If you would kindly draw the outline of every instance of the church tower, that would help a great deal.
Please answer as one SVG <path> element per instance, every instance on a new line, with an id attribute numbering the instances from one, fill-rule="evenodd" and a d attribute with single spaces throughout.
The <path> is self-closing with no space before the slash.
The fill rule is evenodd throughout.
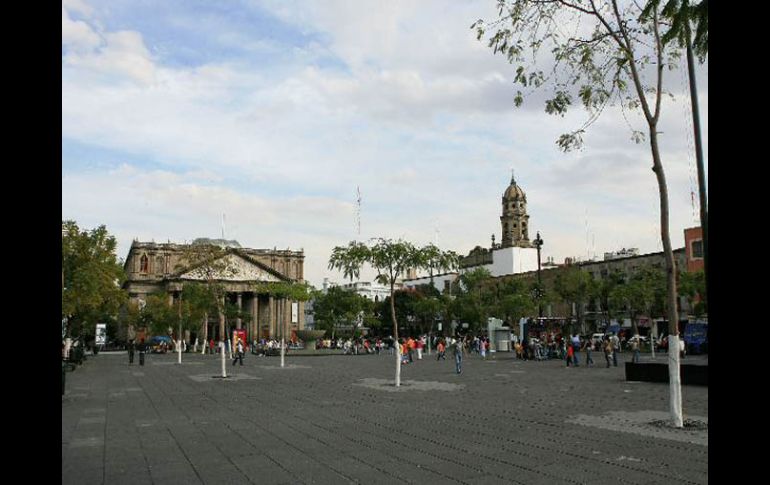
<path id="1" fill-rule="evenodd" d="M 532 245 L 528 238 L 529 216 L 526 211 L 526 195 L 522 189 L 516 184 L 513 174 L 509 186 L 505 191 L 502 198 L 502 215 L 500 219 L 502 227 L 502 248 L 511 247 L 530 248 Z"/>

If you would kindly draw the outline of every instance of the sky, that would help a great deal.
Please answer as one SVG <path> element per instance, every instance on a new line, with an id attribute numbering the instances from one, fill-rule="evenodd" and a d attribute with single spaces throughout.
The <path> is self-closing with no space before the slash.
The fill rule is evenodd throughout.
<path id="1" fill-rule="evenodd" d="M 476 246 L 490 247 L 492 233 L 501 242 L 501 198 L 515 170 L 516 181 L 527 194 L 531 238 L 541 231 L 544 259 L 603 257 L 604 253 L 634 246 L 642 253 L 661 251 L 659 195 L 648 144 L 631 142 L 631 130 L 647 127 L 639 114 L 608 107 L 586 133 L 582 150 L 563 154 L 554 142 L 560 135 L 580 127 L 588 114 L 578 107 L 562 117 L 545 114 L 542 94 L 534 93 L 518 109 L 513 104 L 515 68 L 477 39 L 470 27 L 476 19 L 495 20 L 495 0 L 348 1 L 252 0 L 209 2 L 198 0 L 62 0 L 62 217 L 88 229 L 104 224 L 118 242 L 118 257 L 125 258 L 133 240 L 184 243 L 200 237 L 235 239 L 244 247 L 304 250 L 306 280 L 319 288 L 325 278 L 342 283 L 343 275 L 326 267 L 333 247 L 375 237 L 404 238 L 418 245 L 432 243 L 464 255 Z M 660 124 L 661 153 L 668 184 L 673 247 L 684 246 L 683 229 L 698 226 L 697 180 L 686 72 L 681 68 L 665 72 L 670 97 L 664 99 Z M 708 63 L 699 66 L 697 76 L 705 159 L 708 166 Z M 364 269 L 361 280 L 371 279 L 374 273 Z"/>

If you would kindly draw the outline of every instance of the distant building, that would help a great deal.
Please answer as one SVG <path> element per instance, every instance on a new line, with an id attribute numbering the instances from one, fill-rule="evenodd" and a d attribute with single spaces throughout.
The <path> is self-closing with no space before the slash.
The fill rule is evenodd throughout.
<path id="1" fill-rule="evenodd" d="M 522 188 L 516 184 L 514 176 L 503 194 L 502 199 L 502 214 L 500 218 L 502 233 L 502 243 L 497 245 L 493 234 L 491 248 L 485 248 L 477 245 L 467 256 L 461 257 L 459 264 L 461 273 L 479 268 L 485 268 L 495 277 L 526 272 L 537 269 L 537 250 L 529 239 L 529 217 L 526 206 L 527 202 L 526 195 Z"/>
<path id="2" fill-rule="evenodd" d="M 704 259 L 703 236 L 702 227 L 685 228 L 684 232 L 687 270 L 689 272 L 694 272 L 704 270 Z"/>
<path id="3" fill-rule="evenodd" d="M 300 251 L 243 248 L 235 241 L 197 239 L 190 245 L 184 244 L 144 242 L 133 241 L 124 265 L 127 278 L 123 286 L 132 301 L 144 301 L 149 294 L 167 294 L 170 306 L 178 302 L 185 282 L 202 281 L 202 277 L 184 259 L 189 247 L 198 244 L 212 244 L 226 249 L 223 258 L 228 258 L 228 266 L 234 270 L 233 274 L 222 275 L 216 280 L 226 287 L 226 300 L 251 314 L 251 322 L 246 326 L 248 338 L 269 338 L 279 335 L 280 325 L 276 299 L 266 294 L 259 294 L 254 291 L 255 283 L 268 282 L 303 282 L 304 264 L 304 252 Z M 287 338 L 291 331 L 304 329 L 304 302 L 295 302 L 297 311 L 296 323 L 292 321 L 292 306 L 288 306 L 282 317 Z M 217 338 L 220 334 L 218 315 L 210 315 L 207 323 L 196 335 Z M 242 322 L 238 321 L 231 328 L 240 328 Z M 231 330 L 228 323 L 225 335 Z"/>
<path id="4" fill-rule="evenodd" d="M 604 252 L 604 260 L 620 259 L 628 257 L 637 256 L 640 254 L 638 248 L 624 248 L 615 252 Z"/>
<path id="5" fill-rule="evenodd" d="M 337 287 L 356 293 L 372 301 L 379 302 L 390 296 L 390 286 L 381 284 L 374 282 L 368 282 L 358 281 L 350 283 L 340 284 L 335 282 L 331 282 L 328 278 L 324 278 L 322 289 L 323 294 L 327 293 L 330 288 Z M 394 286 L 395 290 L 403 289 L 404 283 L 396 281 Z"/>

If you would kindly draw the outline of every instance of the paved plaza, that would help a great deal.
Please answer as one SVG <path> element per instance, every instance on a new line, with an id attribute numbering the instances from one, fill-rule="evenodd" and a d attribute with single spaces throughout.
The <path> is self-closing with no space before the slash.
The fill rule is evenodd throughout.
<path id="1" fill-rule="evenodd" d="M 654 484 L 699 484 L 708 482 L 708 429 L 674 430 L 649 424 L 668 417 L 668 384 L 625 382 L 623 362 L 631 354 L 621 353 L 618 366 L 606 369 L 601 353 L 594 353 L 595 368 L 578 367 L 566 368 L 563 361 L 523 362 L 506 353 L 496 354 L 484 361 L 476 355 L 464 359 L 462 374 L 457 375 L 449 352 L 446 361 L 437 362 L 435 353 L 402 368 L 402 388 L 394 388 L 395 361 L 391 355 L 327 356 L 287 356 L 285 369 L 280 367 L 280 358 L 246 355 L 243 366 L 227 364 L 228 379 L 220 379 L 220 356 L 185 354 L 179 366 L 176 354 L 148 354 L 146 366 L 129 365 L 126 353 L 100 353 L 66 376 L 66 393 L 62 398 L 62 484 L 292 484 L 385 483 Z M 708 387 L 683 386 L 684 418 L 708 423 Z M 682 363 L 692 363 L 700 358 L 687 357 Z M 656 361 L 665 362 L 664 353 Z"/>

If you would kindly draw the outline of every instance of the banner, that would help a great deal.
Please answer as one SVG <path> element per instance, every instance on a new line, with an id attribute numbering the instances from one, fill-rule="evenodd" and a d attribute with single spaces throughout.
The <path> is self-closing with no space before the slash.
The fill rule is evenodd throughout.
<path id="1" fill-rule="evenodd" d="M 97 323 L 96 326 L 95 341 L 95 345 L 105 345 L 107 340 L 106 331 L 106 323 Z"/>

